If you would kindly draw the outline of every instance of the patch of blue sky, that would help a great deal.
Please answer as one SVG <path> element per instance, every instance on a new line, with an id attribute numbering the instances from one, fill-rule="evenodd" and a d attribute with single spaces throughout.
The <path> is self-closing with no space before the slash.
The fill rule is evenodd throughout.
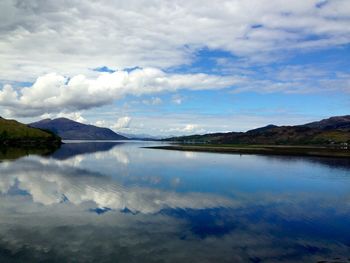
<path id="1" fill-rule="evenodd" d="M 229 52 L 218 50 L 203 49 L 198 51 L 195 56 L 195 58 L 191 64 L 169 69 L 168 71 L 172 73 L 201 73 L 221 75 L 233 75 L 248 76 L 259 80 L 272 78 L 266 74 L 270 71 L 283 70 L 291 66 L 298 66 L 302 73 L 305 66 L 316 71 L 319 70 L 323 70 L 324 76 L 335 78 L 337 77 L 337 72 L 350 72 L 350 44 L 326 49 L 304 50 L 289 52 L 286 57 L 273 63 L 264 64 L 256 63 L 242 63 L 242 60 L 238 57 L 233 55 Z M 344 56 L 349 58 L 344 60 Z M 308 80 L 312 81 L 312 77 Z"/>
<path id="2" fill-rule="evenodd" d="M 138 66 L 133 66 L 135 67 L 124 68 L 123 71 L 125 71 L 129 73 L 133 71 L 138 69 L 142 69 L 142 68 Z"/>
<path id="3" fill-rule="evenodd" d="M 100 72 L 113 73 L 117 71 L 117 69 L 112 69 L 106 66 L 103 66 L 99 67 L 92 69 L 93 71 Z M 129 73 L 137 69 L 142 69 L 142 68 L 138 66 L 133 66 L 135 67 L 131 67 L 120 69 L 124 71 L 125 71 Z"/>
<path id="4" fill-rule="evenodd" d="M 333 94 L 326 96 L 323 94 L 293 94 L 267 93 L 246 92 L 232 95 L 235 97 L 235 106 L 239 112 L 243 112 L 248 111 L 257 115 L 291 114 L 301 114 L 318 117 L 326 117 L 338 115 L 345 115 L 349 113 L 349 107 L 346 107 L 347 102 L 347 98 L 340 94 Z"/>
<path id="5" fill-rule="evenodd" d="M 238 62 L 240 58 L 227 51 L 216 49 L 213 50 L 208 48 L 204 48 L 195 52 L 193 58 L 192 63 L 179 66 L 168 69 L 167 68 L 167 72 L 172 73 L 180 73 L 178 74 L 187 73 L 202 73 L 211 74 L 224 75 L 224 72 L 220 70 L 220 60 L 222 63 L 229 62 Z"/>
<path id="6" fill-rule="evenodd" d="M 318 49 L 310 50 L 303 50 L 298 52 L 294 52 L 294 56 L 291 56 L 288 60 L 283 62 L 283 64 L 294 65 L 310 65 L 310 64 L 318 66 L 327 67 L 330 69 L 336 69 L 342 71 L 350 71 L 350 44 L 345 45 L 340 45 L 335 47 L 329 48 Z"/>
<path id="7" fill-rule="evenodd" d="M 252 27 L 250 28 L 255 29 L 262 28 L 263 26 L 263 24 L 255 24 L 250 26 Z"/>
<path id="8" fill-rule="evenodd" d="M 315 6 L 320 9 L 324 7 L 324 6 L 328 4 L 329 1 L 327 0 L 322 0 L 318 2 L 318 4 L 317 2 Z"/>
<path id="9" fill-rule="evenodd" d="M 99 67 L 92 69 L 93 71 L 102 72 L 112 73 L 116 71 L 116 70 L 110 68 L 106 66 L 103 66 Z"/>
<path id="10" fill-rule="evenodd" d="M 248 112 L 253 115 L 261 115 L 298 114 L 304 114 L 317 117 L 325 117 L 335 115 L 343 115 L 348 114 L 346 107 L 347 100 L 344 96 L 333 94 L 329 96 L 324 96 L 324 94 L 291 94 L 269 93 L 246 92 L 235 94 L 230 94 L 229 91 L 222 90 L 220 91 L 208 91 L 197 94 L 192 93 L 191 97 L 187 103 L 198 112 L 210 114 L 222 114 L 223 112 L 229 114 L 238 114 Z"/>
<path id="11" fill-rule="evenodd" d="M 151 116 L 158 115 L 160 111 L 163 114 L 191 114 L 219 116 L 225 115 L 246 114 L 257 116 L 298 115 L 304 115 L 314 119 L 338 115 L 344 115 L 348 114 L 349 106 L 346 98 L 341 94 L 336 94 L 332 93 L 327 96 L 323 94 L 292 94 L 270 93 L 245 92 L 239 93 L 231 93 L 229 88 L 228 89 L 220 90 L 200 91 L 202 92 L 184 90 L 173 93 L 164 93 L 156 95 L 138 97 L 128 96 L 118 102 L 118 106 L 125 104 L 131 105 L 128 114 L 132 116 Z M 155 105 L 144 104 L 143 101 L 151 100 L 155 96 L 160 98 L 162 103 Z M 183 102 L 179 105 L 173 102 L 174 94 L 183 98 Z"/>
<path id="12" fill-rule="evenodd" d="M 4 80 L 0 80 L 0 87 L 6 85 L 10 85 L 14 88 L 30 87 L 32 86 L 34 82 L 28 82 L 12 81 Z"/>

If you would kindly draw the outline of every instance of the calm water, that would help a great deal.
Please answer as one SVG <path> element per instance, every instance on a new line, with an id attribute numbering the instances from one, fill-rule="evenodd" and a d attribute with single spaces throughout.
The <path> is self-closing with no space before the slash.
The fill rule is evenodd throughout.
<path id="1" fill-rule="evenodd" d="M 272 157 L 252 155 L 236 155 L 169 151 L 139 148 L 152 144 L 139 142 L 117 143 L 69 143 L 53 154 L 45 157 L 31 155 L 11 161 L 6 160 L 0 161 L 0 262 L 302 262 L 350 262 L 350 161 L 345 159 Z"/>

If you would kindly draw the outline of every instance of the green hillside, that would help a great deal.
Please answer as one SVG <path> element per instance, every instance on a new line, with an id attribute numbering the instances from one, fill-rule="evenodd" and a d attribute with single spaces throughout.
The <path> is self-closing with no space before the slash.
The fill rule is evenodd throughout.
<path id="1" fill-rule="evenodd" d="M 245 132 L 213 133 L 215 134 L 194 135 L 170 138 L 166 140 L 188 143 L 224 144 L 262 145 L 324 145 L 346 147 L 350 144 L 350 115 L 333 117 L 316 122 L 293 126 L 280 126 L 270 125 Z"/>
<path id="2" fill-rule="evenodd" d="M 41 145 L 45 145 L 49 144 L 52 145 L 61 143 L 61 139 L 52 133 L 51 132 L 29 127 L 26 125 L 18 122 L 14 120 L 8 120 L 0 117 L 0 145 L 17 145 L 24 146 L 28 145 L 32 146 Z"/>

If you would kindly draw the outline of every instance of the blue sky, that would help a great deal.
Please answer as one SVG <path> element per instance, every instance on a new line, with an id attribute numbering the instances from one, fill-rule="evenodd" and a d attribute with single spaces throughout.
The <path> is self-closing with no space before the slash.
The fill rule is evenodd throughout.
<path id="1" fill-rule="evenodd" d="M 332 116 L 349 114 L 350 106 L 350 2 L 345 0 L 324 1 L 312 0 L 287 2 L 278 0 L 245 1 L 225 0 L 221 2 L 205 1 L 116 1 L 112 3 L 103 1 L 65 2 L 46 3 L 41 1 L 19 1 L 5 0 L 0 5 L 0 18 L 2 26 L 0 30 L 0 115 L 26 122 L 35 121 L 44 118 L 66 117 L 83 122 L 109 127 L 118 132 L 137 134 L 172 135 L 226 131 L 242 131 L 270 124 L 285 125 L 300 124 Z"/>

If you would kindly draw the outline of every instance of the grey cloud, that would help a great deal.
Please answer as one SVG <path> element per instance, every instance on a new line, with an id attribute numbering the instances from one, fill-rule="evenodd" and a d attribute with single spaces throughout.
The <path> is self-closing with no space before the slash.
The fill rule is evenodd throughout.
<path id="1" fill-rule="evenodd" d="M 231 1 L 186 1 L 182 0 L 170 1 L 40 1 L 16 1 L 6 0 L 1 2 L 0 55 L 0 79 L 17 80 L 33 80 L 38 76 L 48 72 L 57 72 L 70 76 L 78 74 L 94 74 L 86 69 L 102 66 L 113 68 L 122 68 L 135 66 L 164 68 L 189 63 L 198 49 L 204 48 L 225 50 L 241 57 L 258 57 L 265 53 L 265 59 L 271 53 L 288 50 L 318 48 L 346 44 L 350 41 L 349 20 L 349 5 L 346 0 L 330 1 L 318 8 L 319 1 L 311 0 L 287 3 L 279 0 Z M 309 35 L 317 36 L 312 40 L 308 39 Z"/>

